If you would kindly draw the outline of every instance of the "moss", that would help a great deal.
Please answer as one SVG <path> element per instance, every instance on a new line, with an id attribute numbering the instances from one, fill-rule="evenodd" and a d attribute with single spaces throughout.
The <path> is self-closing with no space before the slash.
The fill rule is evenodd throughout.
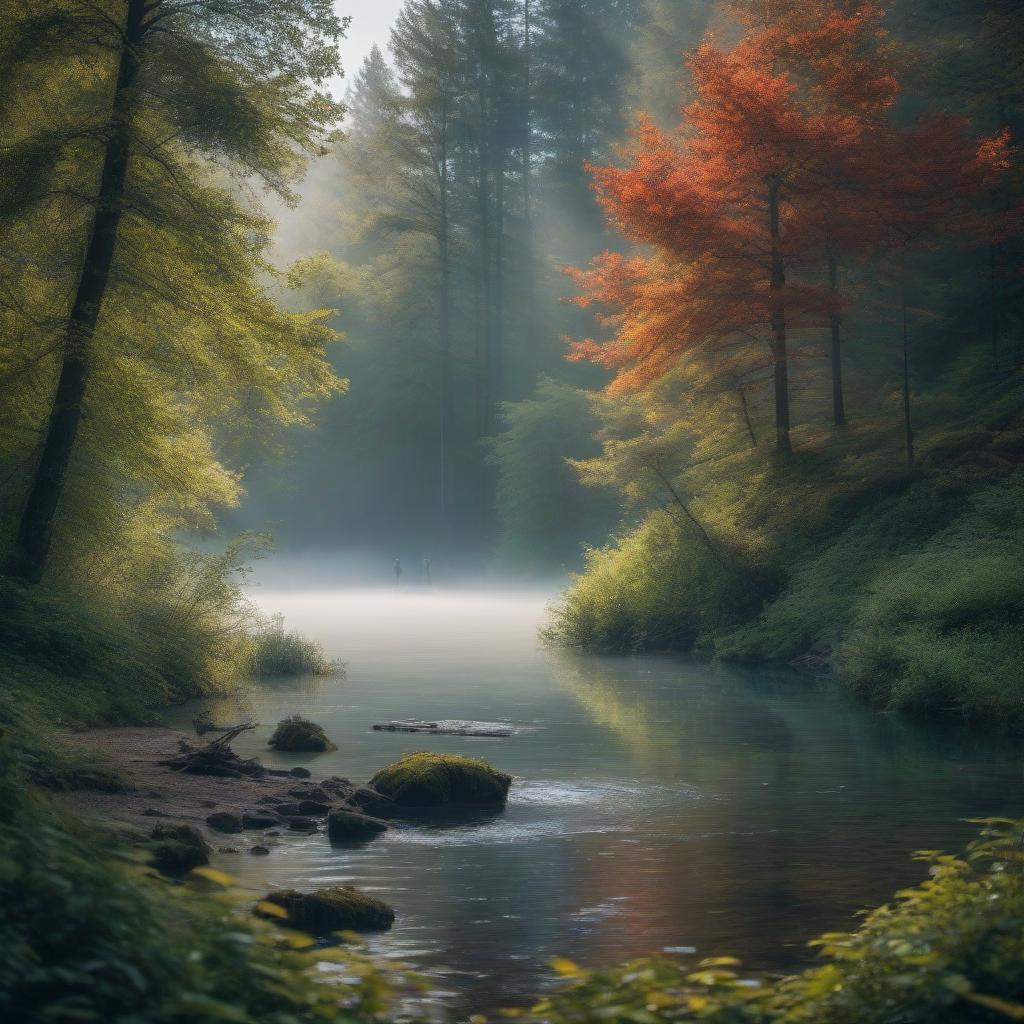
<path id="1" fill-rule="evenodd" d="M 289 752 L 323 752 L 337 750 L 336 746 L 326 735 L 322 727 L 299 716 L 295 715 L 280 721 L 267 744 L 278 750 Z"/>
<path id="2" fill-rule="evenodd" d="M 318 935 L 344 930 L 364 931 L 381 930 L 390 927 L 395 917 L 394 911 L 380 900 L 359 891 L 350 886 L 337 886 L 317 890 L 312 893 L 302 893 L 295 890 L 282 890 L 269 894 L 263 902 L 278 905 L 287 911 L 289 924 L 297 929 Z M 257 907 L 257 913 L 266 915 L 266 911 Z"/>
<path id="3" fill-rule="evenodd" d="M 370 781 L 371 787 L 402 805 L 429 807 L 456 804 L 482 806 L 504 806 L 512 779 L 482 760 L 458 755 L 445 755 L 428 752 L 416 752 L 405 755 L 402 759 L 378 772 Z"/>
<path id="4" fill-rule="evenodd" d="M 209 862 L 210 848 L 198 831 L 187 825 L 159 825 L 153 829 L 149 846 L 153 865 L 162 873 L 172 876 L 182 875 Z"/>

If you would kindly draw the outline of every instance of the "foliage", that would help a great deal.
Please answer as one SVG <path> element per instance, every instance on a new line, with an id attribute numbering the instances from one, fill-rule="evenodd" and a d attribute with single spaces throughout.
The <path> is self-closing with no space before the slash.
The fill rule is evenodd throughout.
<path id="1" fill-rule="evenodd" d="M 890 1024 L 897 1020 L 921 1024 L 990 1024 L 1024 1018 L 1024 823 L 990 819 L 962 858 L 928 851 L 919 857 L 930 865 L 930 879 L 918 886 L 898 892 L 892 902 L 871 912 L 855 932 L 826 934 L 817 941 L 823 963 L 794 976 L 777 980 L 744 970 L 736 959 L 721 956 L 696 963 L 665 956 L 590 973 L 565 960 L 554 960 L 554 969 L 569 980 L 567 985 L 526 1012 L 513 1013 L 518 1019 L 556 1024 L 625 1020 L 654 1024 L 659 1021 L 703 1021 L 715 1024 L 793 1024 L 804 1021 L 819 1024 Z"/>
<path id="2" fill-rule="evenodd" d="M 172 886 L 117 849 L 107 834 L 25 788 L 13 762 L 10 741 L 0 744 L 0 802 L 6 810 L 0 822 L 0 1016 L 11 1024 L 35 1024 L 40 1020 L 211 1024 L 222 1021 L 256 1024 L 376 1020 L 390 1003 L 390 994 L 408 984 L 393 970 L 386 974 L 354 948 L 316 949 L 310 938 L 252 918 L 245 901 L 220 886 L 229 880 L 219 872 L 192 875 L 188 884 Z M 341 968 L 325 975 L 324 961 Z"/>
<path id="3" fill-rule="evenodd" d="M 378 771 L 370 781 L 370 786 L 401 804 L 426 807 L 459 804 L 487 806 L 503 806 L 512 781 L 511 777 L 495 769 L 484 760 L 460 755 L 439 754 L 428 752 L 415 752 L 404 755 L 399 761 Z"/>
<path id="4" fill-rule="evenodd" d="M 293 715 L 279 722 L 267 743 L 278 750 L 289 752 L 320 752 L 336 750 L 336 745 L 328 739 L 322 727 L 297 715 Z"/>
<path id="5" fill-rule="evenodd" d="M 330 676 L 340 671 L 337 663 L 328 658 L 319 642 L 295 632 L 285 632 L 279 621 L 272 621 L 258 629 L 254 635 L 254 647 L 251 658 L 251 673 L 257 677 L 288 675 L 292 676 L 303 675 Z"/>
<path id="6" fill-rule="evenodd" d="M 599 426 L 586 393 L 542 376 L 531 398 L 502 404 L 502 431 L 489 441 L 489 461 L 498 468 L 496 503 L 499 532 L 496 555 L 500 569 L 530 575 L 551 574 L 563 565 L 576 563 L 581 546 L 605 538 L 616 514 L 613 496 L 583 490 L 568 461 L 597 453 L 593 436 Z"/>

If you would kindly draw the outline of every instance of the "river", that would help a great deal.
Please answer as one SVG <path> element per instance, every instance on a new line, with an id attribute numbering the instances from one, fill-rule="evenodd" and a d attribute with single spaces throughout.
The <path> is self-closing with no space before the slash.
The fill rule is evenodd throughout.
<path id="1" fill-rule="evenodd" d="M 255 894 L 275 886 L 355 885 L 387 900 L 398 913 L 394 930 L 370 941 L 379 954 L 413 964 L 435 978 L 438 996 L 469 1012 L 519 1001 L 547 984 L 554 955 L 596 966 L 660 950 L 737 955 L 753 966 L 784 970 L 811 959 L 805 943 L 818 932 L 855 926 L 857 912 L 926 874 L 910 853 L 921 848 L 955 848 L 973 832 L 964 817 L 1024 813 L 1019 755 L 950 728 L 922 727 L 859 707 L 833 684 L 786 672 L 721 667 L 674 656 L 597 657 L 543 650 L 536 640 L 547 602 L 542 594 L 405 590 L 261 593 L 258 601 L 347 663 L 345 678 L 264 680 L 239 697 L 213 702 L 211 710 L 220 721 L 249 716 L 263 725 L 234 743 L 237 751 L 276 766 L 308 765 L 317 775 L 337 774 L 361 781 L 411 748 L 482 756 L 515 777 L 507 810 L 457 827 L 402 827 L 361 848 L 332 849 L 324 835 L 281 837 L 268 857 L 222 856 L 218 863 Z M 422 737 L 371 731 L 372 722 L 396 718 L 451 718 L 511 722 L 517 731 L 509 738 Z M 322 724 L 339 751 L 315 756 L 276 754 L 265 743 L 278 719 L 297 712 Z M 178 711 L 185 722 L 195 708 Z"/>

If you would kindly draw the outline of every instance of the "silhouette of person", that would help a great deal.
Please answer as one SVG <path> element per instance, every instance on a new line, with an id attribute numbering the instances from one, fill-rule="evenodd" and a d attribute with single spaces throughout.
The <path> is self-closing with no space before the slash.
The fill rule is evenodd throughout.
<path id="1" fill-rule="evenodd" d="M 395 578 L 396 586 L 400 585 L 400 580 L 403 573 L 401 563 L 399 558 L 395 558 L 393 570 Z"/>
<path id="2" fill-rule="evenodd" d="M 431 586 L 432 585 L 431 574 L 431 563 L 429 558 L 424 558 L 423 563 L 426 585 Z"/>

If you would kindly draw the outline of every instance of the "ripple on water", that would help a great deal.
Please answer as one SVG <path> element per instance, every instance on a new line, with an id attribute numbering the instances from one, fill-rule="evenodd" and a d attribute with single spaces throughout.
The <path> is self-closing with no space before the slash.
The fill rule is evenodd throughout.
<path id="1" fill-rule="evenodd" d="M 599 806 L 617 810 L 623 807 L 662 805 L 679 801 L 701 799 L 702 793 L 697 787 L 683 783 L 672 786 L 638 782 L 622 782 L 543 780 L 517 780 L 509 795 L 509 803 L 550 806 Z"/>

